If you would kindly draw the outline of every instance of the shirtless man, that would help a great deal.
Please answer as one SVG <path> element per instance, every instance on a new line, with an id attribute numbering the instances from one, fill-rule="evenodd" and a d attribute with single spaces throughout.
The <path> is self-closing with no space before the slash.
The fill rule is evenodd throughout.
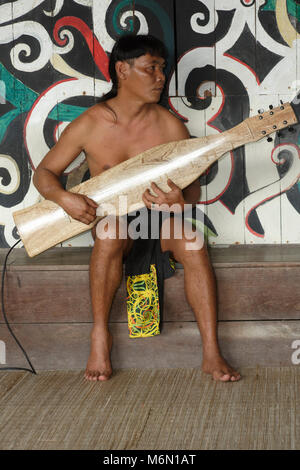
<path id="1" fill-rule="evenodd" d="M 72 193 L 64 190 L 59 180 L 60 175 L 81 151 L 85 152 L 91 176 L 92 177 L 154 146 L 190 137 L 185 125 L 167 110 L 158 104 L 165 82 L 164 68 L 165 64 L 164 46 L 155 38 L 148 36 L 123 36 L 115 45 L 110 58 L 110 74 L 113 85 L 112 91 L 106 98 L 90 108 L 68 125 L 58 141 L 41 162 L 34 175 L 34 184 L 42 195 L 60 205 L 71 217 L 84 223 L 89 224 L 95 219 L 97 204 L 85 195 Z M 196 250 L 186 250 L 186 242 L 192 240 L 174 238 L 175 224 L 183 222 L 177 217 L 171 219 L 170 238 L 160 238 L 162 252 L 169 251 L 175 260 L 183 264 L 185 275 L 185 288 L 187 300 L 194 312 L 201 335 L 203 352 L 202 369 L 216 380 L 225 381 L 236 381 L 240 379 L 240 374 L 229 366 L 220 353 L 217 337 L 216 293 L 214 277 L 206 247 L 201 243 Z M 123 240 L 117 236 L 104 239 L 96 238 L 94 230 L 94 243 L 90 263 L 90 286 L 94 323 L 91 335 L 91 349 L 85 373 L 86 380 L 108 380 L 112 373 L 110 354 L 112 343 L 112 337 L 108 327 L 108 319 L 113 297 L 121 281 L 123 260 L 130 250 L 133 242 L 129 236 Z M 147 190 L 142 197 L 147 208 L 152 208 L 152 203 L 168 205 L 178 204 L 182 208 L 185 203 L 194 205 L 199 199 L 201 191 L 198 179 L 182 191 L 169 179 L 170 192 L 164 193 L 152 183 L 152 188 L 157 196 Z"/>

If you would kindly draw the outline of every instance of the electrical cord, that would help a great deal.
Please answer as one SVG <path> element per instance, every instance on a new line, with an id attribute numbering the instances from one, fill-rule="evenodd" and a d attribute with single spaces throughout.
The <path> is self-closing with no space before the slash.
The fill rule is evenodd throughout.
<path id="1" fill-rule="evenodd" d="M 11 247 L 6 255 L 3 267 L 2 273 L 1 296 L 1 300 L 3 316 L 7 327 L 9 331 L 18 345 L 22 351 L 25 357 L 31 368 L 32 369 L 17 367 L 0 367 L 0 371 L 3 370 L 19 370 L 28 371 L 34 374 L 37 374 L 25 350 L 15 335 L 8 321 L 5 310 L 4 299 L 4 289 L 6 269 L 8 257 L 9 255 L 15 247 L 21 240 L 19 240 Z"/>

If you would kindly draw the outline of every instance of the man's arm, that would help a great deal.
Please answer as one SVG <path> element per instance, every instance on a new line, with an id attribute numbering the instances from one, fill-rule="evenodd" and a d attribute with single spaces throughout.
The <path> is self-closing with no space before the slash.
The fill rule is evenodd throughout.
<path id="1" fill-rule="evenodd" d="M 70 123 L 66 128 L 58 141 L 39 164 L 33 176 L 33 183 L 41 194 L 47 199 L 54 201 L 64 209 L 71 217 L 84 223 L 89 224 L 95 219 L 97 205 L 93 200 L 82 194 L 72 193 L 65 190 L 60 181 L 60 176 L 68 166 L 79 154 L 84 149 L 88 126 L 91 125 L 89 116 L 81 116 Z"/>
<path id="2" fill-rule="evenodd" d="M 201 192 L 199 177 L 197 179 L 185 188 L 183 189 L 183 193 L 184 199 L 186 204 L 195 204 L 199 201 Z"/>

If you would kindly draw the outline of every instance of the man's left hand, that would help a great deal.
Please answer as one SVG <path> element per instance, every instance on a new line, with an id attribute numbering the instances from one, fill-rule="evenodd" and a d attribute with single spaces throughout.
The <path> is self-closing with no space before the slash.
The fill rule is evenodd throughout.
<path id="1" fill-rule="evenodd" d="M 171 208 L 173 212 L 182 212 L 184 208 L 185 201 L 182 190 L 170 179 L 168 179 L 167 183 L 171 190 L 167 193 L 163 191 L 153 182 L 151 184 L 151 189 L 157 196 L 152 195 L 148 189 L 144 192 L 142 198 L 147 208 L 154 210 L 158 210 L 167 211 Z"/>

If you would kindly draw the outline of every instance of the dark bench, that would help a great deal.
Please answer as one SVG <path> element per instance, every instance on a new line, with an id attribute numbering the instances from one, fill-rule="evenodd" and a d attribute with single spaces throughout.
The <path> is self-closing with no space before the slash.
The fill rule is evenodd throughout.
<path id="1" fill-rule="evenodd" d="M 209 249 L 217 280 L 219 313 L 218 318 L 220 344 L 226 358 L 234 365 L 251 366 L 256 365 L 292 365 L 293 342 L 300 339 L 300 245 L 236 245 Z M 29 258 L 23 248 L 15 249 L 9 257 L 6 281 L 5 300 L 7 314 L 14 331 L 29 355 L 36 369 L 84 369 L 89 351 L 89 335 L 92 324 L 88 278 L 88 271 L 91 248 L 77 248 L 54 248 L 34 258 Z M 132 339 L 128 335 L 124 280 L 117 293 L 113 304 L 110 319 L 110 327 L 114 337 L 112 357 L 114 367 L 198 367 L 201 363 L 201 344 L 199 332 L 192 312 L 186 302 L 183 285 L 184 271 L 178 264 L 175 276 L 165 281 L 165 302 L 162 334 L 156 337 Z M 7 365 L 26 366 L 26 361 L 9 333 L 1 314 L 0 325 L 0 340 L 4 341 L 6 346 Z M 1 267 L 7 250 L 0 249 Z"/>

